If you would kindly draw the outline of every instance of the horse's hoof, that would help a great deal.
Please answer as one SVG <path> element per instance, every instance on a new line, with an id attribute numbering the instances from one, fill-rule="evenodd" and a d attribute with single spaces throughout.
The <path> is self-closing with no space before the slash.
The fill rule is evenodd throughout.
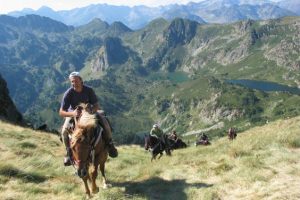
<path id="1" fill-rule="evenodd" d="M 97 187 L 91 191 L 93 192 L 91 193 L 95 194 L 99 192 L 99 187 Z"/>
<path id="2" fill-rule="evenodd" d="M 109 188 L 113 186 L 110 184 L 104 184 L 103 187 L 103 189 L 108 189 Z"/>

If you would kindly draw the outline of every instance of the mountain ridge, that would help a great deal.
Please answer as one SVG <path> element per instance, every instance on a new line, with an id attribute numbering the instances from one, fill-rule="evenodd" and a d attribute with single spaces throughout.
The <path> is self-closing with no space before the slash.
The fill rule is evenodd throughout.
<path id="1" fill-rule="evenodd" d="M 282 17 L 284 16 L 299 15 L 299 12 L 293 8 L 296 3 L 292 0 L 287 3 L 282 2 L 278 3 L 267 1 L 226 1 L 228 0 L 216 1 L 207 0 L 199 3 L 189 3 L 185 5 L 173 4 L 165 6 L 154 7 L 140 6 L 128 7 L 130 6 L 117 6 L 106 4 L 97 4 L 69 10 L 59 11 L 53 11 L 51 8 L 43 7 L 36 11 L 30 10 L 9 12 L 8 14 L 16 17 L 28 14 L 36 14 L 49 17 L 69 25 L 78 26 L 89 23 L 91 21 L 95 18 L 99 18 L 111 24 L 115 21 L 120 21 L 124 24 L 132 29 L 140 29 L 156 18 L 164 17 L 169 20 L 172 20 L 177 17 L 182 18 L 186 18 L 191 20 L 195 20 L 201 23 L 205 22 L 210 23 L 230 23 L 247 19 L 269 19 Z M 224 12 L 223 8 L 229 10 L 228 12 Z M 232 15 L 232 13 L 239 13 L 239 15 Z M 291 8 L 293 11 L 286 10 Z"/>

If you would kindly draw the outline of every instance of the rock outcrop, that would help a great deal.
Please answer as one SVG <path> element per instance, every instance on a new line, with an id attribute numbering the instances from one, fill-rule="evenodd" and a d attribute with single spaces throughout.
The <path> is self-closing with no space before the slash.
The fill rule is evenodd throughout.
<path id="1" fill-rule="evenodd" d="M 16 108 L 14 104 L 9 95 L 9 91 L 8 91 L 6 82 L 5 82 L 0 73 L 0 120 L 6 120 L 10 122 L 17 123 L 19 124 L 23 122 L 23 118 L 22 116 Z"/>

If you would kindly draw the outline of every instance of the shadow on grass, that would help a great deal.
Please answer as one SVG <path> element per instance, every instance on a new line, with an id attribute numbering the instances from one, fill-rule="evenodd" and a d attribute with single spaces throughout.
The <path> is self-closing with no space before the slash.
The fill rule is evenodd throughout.
<path id="1" fill-rule="evenodd" d="M 129 196 L 141 196 L 146 198 L 147 199 L 160 199 L 169 200 L 167 199 L 174 200 L 185 200 L 188 198 L 187 197 L 184 191 L 186 188 L 190 188 L 193 187 L 197 189 L 202 188 L 212 187 L 213 185 L 212 184 L 198 183 L 186 183 L 186 181 L 182 179 L 180 179 L 170 180 L 170 181 L 162 179 L 158 177 L 154 177 L 154 178 L 139 182 L 131 182 L 131 181 L 119 183 L 115 182 L 116 183 L 112 183 L 113 187 L 124 187 L 125 189 L 125 194 Z"/>
<path id="2" fill-rule="evenodd" d="M 12 167 L 14 166 L 4 165 L 6 166 L 0 166 L 0 175 L 8 177 L 16 178 L 20 179 L 25 182 L 38 183 L 44 182 L 46 179 L 46 177 L 39 175 L 35 173 L 31 173 L 25 172 L 16 168 Z"/>

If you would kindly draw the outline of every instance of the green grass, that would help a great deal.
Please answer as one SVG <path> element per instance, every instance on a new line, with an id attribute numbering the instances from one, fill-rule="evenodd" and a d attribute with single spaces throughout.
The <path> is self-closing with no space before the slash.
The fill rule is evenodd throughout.
<path id="1" fill-rule="evenodd" d="M 118 146 L 119 152 L 119 157 L 115 159 L 109 159 L 106 165 L 106 175 L 112 187 L 104 190 L 100 187 L 100 192 L 91 199 L 135 199 L 139 200 L 148 199 L 187 199 L 192 200 L 201 199 L 205 200 L 214 199 L 296 199 L 300 194 L 297 189 L 300 178 L 299 148 L 300 140 L 300 116 L 290 119 L 271 122 L 265 126 L 255 127 L 244 132 L 239 132 L 236 140 L 230 141 L 225 137 L 213 141 L 211 146 L 191 146 L 185 149 L 173 151 L 172 157 L 163 156 L 160 160 L 150 161 L 150 153 L 138 146 Z M 4 199 L 69 199 L 85 199 L 82 181 L 74 175 L 74 168 L 62 166 L 63 148 L 59 143 L 57 136 L 42 133 L 0 122 L 1 133 L 0 138 L 2 142 L 0 146 L 0 196 Z M 31 156 L 23 157 L 17 152 L 30 152 Z M 101 186 L 101 177 L 98 177 L 97 183 Z M 14 137 L 6 137 L 9 133 Z"/>

